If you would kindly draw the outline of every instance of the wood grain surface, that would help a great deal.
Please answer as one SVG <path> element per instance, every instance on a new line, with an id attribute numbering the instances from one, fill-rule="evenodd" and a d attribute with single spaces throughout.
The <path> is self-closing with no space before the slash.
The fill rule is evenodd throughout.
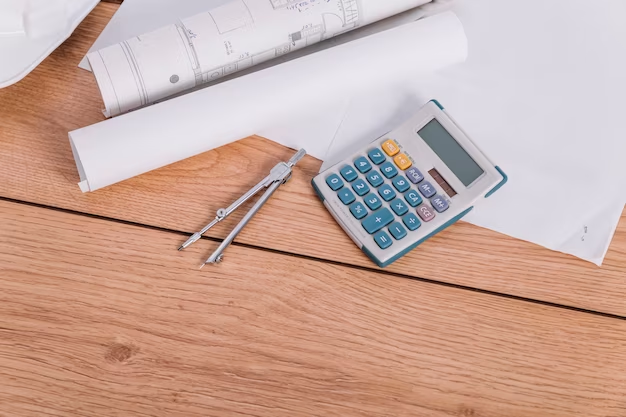
<path id="1" fill-rule="evenodd" d="M 546 416 L 617 417 L 626 415 L 626 321 L 402 278 L 390 275 L 239 246 L 230 247 L 225 263 L 199 270 L 198 264 L 216 243 L 204 240 L 185 254 L 173 250 L 182 235 L 9 202 L 0 203 L 0 417 L 31 416 L 292 416 L 366 416 L 491 417 Z"/>
<path id="2" fill-rule="evenodd" d="M 91 74 L 78 68 L 77 64 L 118 6 L 102 3 L 91 13 L 71 38 L 67 41 L 23 81 L 0 91 L 0 196 L 176 230 L 190 232 L 196 231 L 212 218 L 216 210 L 231 203 L 264 176 L 274 164 L 291 156 L 292 151 L 265 139 L 252 137 L 90 194 L 81 194 L 77 186 L 78 178 L 66 132 L 103 120 L 100 95 Z M 621 221 L 603 268 L 465 223 L 460 223 L 429 241 L 388 269 L 393 272 L 513 295 L 626 316 L 626 221 Z M 293 181 L 279 191 L 237 240 L 254 246 L 371 268 L 375 267 L 353 244 L 335 223 L 314 195 L 309 183 L 321 164 L 313 158 L 306 158 L 297 167 Z M 224 237 L 245 211 L 245 207 L 209 234 L 214 237 Z"/>

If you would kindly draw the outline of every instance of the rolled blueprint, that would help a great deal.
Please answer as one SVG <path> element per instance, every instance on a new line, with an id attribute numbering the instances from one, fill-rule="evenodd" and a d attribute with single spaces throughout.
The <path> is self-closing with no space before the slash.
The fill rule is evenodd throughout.
<path id="1" fill-rule="evenodd" d="M 80 187 L 84 192 L 95 190 L 238 140 L 325 105 L 340 97 L 347 97 L 356 92 L 409 74 L 416 77 L 465 60 L 467 53 L 467 42 L 461 23 L 453 12 L 446 12 L 331 48 L 257 72 L 200 90 L 68 133 L 81 179 Z M 300 143 L 296 137 L 285 146 L 306 148 L 312 156 L 322 158 L 330 145 L 323 140 L 313 143 Z"/>
<path id="2" fill-rule="evenodd" d="M 101 91 L 107 117 L 118 115 L 137 108 L 153 104 L 167 97 L 210 83 L 237 72 L 306 48 L 323 41 L 371 24 L 422 5 L 429 0 L 234 0 L 223 3 L 207 12 L 180 20 L 176 23 L 91 53 L 88 59 Z"/>

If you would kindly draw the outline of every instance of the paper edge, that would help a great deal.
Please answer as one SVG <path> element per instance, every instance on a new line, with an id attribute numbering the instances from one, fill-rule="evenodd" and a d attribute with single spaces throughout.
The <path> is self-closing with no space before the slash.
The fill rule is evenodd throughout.
<path id="1" fill-rule="evenodd" d="M 118 104 L 116 113 L 112 109 L 112 104 L 111 94 L 115 95 L 115 90 L 110 80 L 106 80 L 101 77 L 96 75 L 98 72 L 91 71 L 96 82 L 104 108 L 102 111 L 105 117 L 108 118 L 122 114 Z M 106 71 L 106 67 L 99 52 L 97 51 L 88 54 L 86 57 L 90 68 L 101 68 L 100 73 Z"/>
<path id="2" fill-rule="evenodd" d="M 601 256 L 601 258 L 596 262 L 592 262 L 599 267 L 602 267 L 602 265 L 613 241 L 618 227 L 621 220 L 622 214 L 624 210 L 624 206 L 621 206 L 621 210 L 619 210 L 619 213 L 614 220 L 612 228 L 612 232 L 609 235 Z"/>
<path id="3" fill-rule="evenodd" d="M 601 267 L 605 259 L 613 240 L 621 219 L 624 209 L 624 203 L 620 203 L 618 199 L 614 203 L 608 204 L 600 210 L 588 218 L 595 218 L 599 216 L 605 216 L 605 220 L 609 225 L 610 232 L 607 234 L 599 255 L 592 257 L 584 258 L 574 253 L 564 251 L 563 246 L 572 239 L 579 235 L 575 233 L 570 235 L 558 244 L 548 248 L 552 250 L 567 254 L 594 264 L 599 267 Z M 610 209 L 612 216 L 607 216 L 606 214 Z"/>
<path id="4" fill-rule="evenodd" d="M 68 132 L 68 136 L 72 152 L 79 175 L 81 181 L 77 184 L 83 193 L 92 191 L 88 180 L 81 160 L 80 155 L 77 149 L 72 136 L 72 132 Z"/>

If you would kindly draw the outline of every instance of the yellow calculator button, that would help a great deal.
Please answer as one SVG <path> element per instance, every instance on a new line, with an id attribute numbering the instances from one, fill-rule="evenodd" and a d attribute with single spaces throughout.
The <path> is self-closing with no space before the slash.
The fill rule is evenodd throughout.
<path id="1" fill-rule="evenodd" d="M 412 163 L 408 157 L 404 154 L 402 153 L 397 155 L 394 159 L 394 161 L 398 167 L 402 170 L 405 170 L 411 167 Z"/>
<path id="2" fill-rule="evenodd" d="M 387 140 L 382 144 L 382 148 L 387 155 L 392 156 L 398 154 L 400 150 L 397 144 L 392 140 Z"/>

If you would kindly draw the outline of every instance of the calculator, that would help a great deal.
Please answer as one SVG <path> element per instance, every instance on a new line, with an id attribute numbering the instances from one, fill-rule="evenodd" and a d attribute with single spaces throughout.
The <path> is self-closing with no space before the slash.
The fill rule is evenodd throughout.
<path id="1" fill-rule="evenodd" d="M 385 267 L 401 257 L 432 236 L 440 232 L 465 216 L 484 198 L 489 197 L 507 182 L 507 176 L 499 167 L 494 165 L 450 116 L 437 100 L 430 100 L 415 116 L 399 127 L 371 143 L 360 151 L 352 155 L 313 178 L 312 185 L 325 206 L 337 222 L 364 253 L 380 267 Z"/>

